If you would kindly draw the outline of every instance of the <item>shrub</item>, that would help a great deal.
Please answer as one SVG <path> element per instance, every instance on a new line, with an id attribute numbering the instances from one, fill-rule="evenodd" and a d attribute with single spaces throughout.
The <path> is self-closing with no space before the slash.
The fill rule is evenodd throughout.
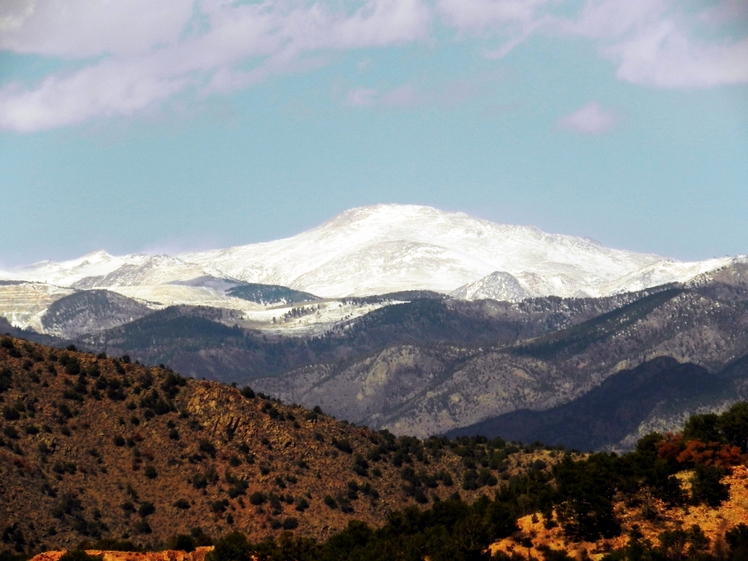
<path id="1" fill-rule="evenodd" d="M 217 452 L 214 446 L 209 440 L 205 439 L 200 439 L 198 447 L 199 451 L 207 454 L 214 458 Z"/>
<path id="2" fill-rule="evenodd" d="M 7 367 L 3 367 L 0 371 L 0 394 L 6 391 L 11 387 L 12 381 L 12 374 L 11 370 Z"/>
<path id="3" fill-rule="evenodd" d="M 258 491 L 250 494 L 249 500 L 252 505 L 260 505 L 266 502 L 267 496 L 262 492 Z"/>
<path id="4" fill-rule="evenodd" d="M 183 510 L 189 509 L 190 507 L 190 502 L 183 498 L 181 498 L 174 502 L 173 505 L 174 507 Z"/>
<path id="5" fill-rule="evenodd" d="M 333 438 L 332 443 L 333 446 L 344 453 L 351 454 L 353 450 L 348 440 L 346 439 L 336 440 L 338 439 Z"/>
<path id="6" fill-rule="evenodd" d="M 143 502 L 140 506 L 138 510 L 138 514 L 143 518 L 147 517 L 155 512 L 155 507 L 152 503 L 148 502 Z"/>
<path id="7" fill-rule="evenodd" d="M 120 508 L 126 513 L 124 514 L 128 514 L 136 512 L 136 509 L 134 505 L 131 501 L 126 501 L 120 505 Z"/>
<path id="8" fill-rule="evenodd" d="M 144 549 L 130 541 L 122 540 L 118 540 L 111 538 L 105 538 L 99 540 L 92 545 L 91 549 L 103 551 L 137 552 L 144 552 Z"/>
<path id="9" fill-rule="evenodd" d="M 87 554 L 85 550 L 79 549 L 74 549 L 68 551 L 60 557 L 60 561 L 103 561 L 103 555 L 94 556 Z"/>
<path id="10" fill-rule="evenodd" d="M 299 524 L 298 519 L 294 517 L 289 517 L 284 520 L 282 524 L 282 528 L 285 530 L 292 530 L 297 528 Z"/>
<path id="11" fill-rule="evenodd" d="M 245 386 L 241 391 L 241 393 L 244 397 L 248 399 L 252 399 L 255 397 L 255 393 L 250 386 Z"/>
<path id="12" fill-rule="evenodd" d="M 175 550 L 189 552 L 195 551 L 196 547 L 195 539 L 193 536 L 184 534 L 177 534 L 170 537 L 167 541 L 167 545 L 170 550 Z"/>
<path id="13" fill-rule="evenodd" d="M 215 513 L 221 513 L 226 511 L 228 504 L 228 500 L 224 499 L 225 500 L 218 500 L 211 503 L 211 511 Z"/>
<path id="14" fill-rule="evenodd" d="M 302 512 L 309 508 L 309 503 L 306 499 L 302 497 L 297 502 L 295 508 L 297 511 Z"/>
<path id="15" fill-rule="evenodd" d="M 7 406 L 3 408 L 3 418 L 10 421 L 20 419 L 20 413 L 14 408 L 13 408 Z"/>
<path id="16" fill-rule="evenodd" d="M 246 561 L 250 556 L 250 545 L 247 541 L 245 536 L 238 532 L 233 532 L 215 542 L 213 551 L 206 556 L 206 561 Z"/>
<path id="17" fill-rule="evenodd" d="M 696 466 L 694 475 L 691 480 L 692 499 L 695 504 L 706 504 L 713 507 L 716 507 L 729 498 L 729 487 L 721 482 L 721 479 L 725 473 L 723 469 L 717 466 L 707 466 L 700 464 Z"/>

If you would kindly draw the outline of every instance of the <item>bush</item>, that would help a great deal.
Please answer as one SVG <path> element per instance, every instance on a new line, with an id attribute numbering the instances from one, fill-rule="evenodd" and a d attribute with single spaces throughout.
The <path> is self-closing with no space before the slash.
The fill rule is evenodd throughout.
<path id="1" fill-rule="evenodd" d="M 249 500 L 252 505 L 260 505 L 266 502 L 267 496 L 262 492 L 257 491 L 250 495 Z"/>
<path id="2" fill-rule="evenodd" d="M 730 547 L 730 561 L 736 561 L 748 559 L 748 525 L 741 523 L 726 533 L 725 538 Z"/>
<path id="3" fill-rule="evenodd" d="M 155 479 L 158 475 L 157 471 L 153 465 L 147 465 L 144 470 L 144 475 L 149 479 Z"/>
<path id="4" fill-rule="evenodd" d="M 196 548 L 195 538 L 193 536 L 184 534 L 177 534 L 170 537 L 167 541 L 167 547 L 171 550 L 190 552 L 194 551 Z"/>
<path id="5" fill-rule="evenodd" d="M 246 386 L 241 390 L 241 394 L 247 399 L 252 399 L 255 397 L 255 393 L 250 386 Z"/>
<path id="6" fill-rule="evenodd" d="M 282 528 L 285 530 L 292 530 L 297 528 L 299 524 L 298 519 L 293 517 L 289 517 L 284 520 L 282 524 Z"/>
<path id="7" fill-rule="evenodd" d="M 183 510 L 189 509 L 191 505 L 190 504 L 186 499 L 182 498 L 176 501 L 173 505 L 176 508 Z"/>
<path id="8" fill-rule="evenodd" d="M 92 555 L 88 555 L 84 550 L 80 549 L 74 549 L 68 551 L 60 557 L 60 561 L 103 561 L 103 555 L 94 556 Z"/>
<path id="9" fill-rule="evenodd" d="M 214 513 L 221 513 L 226 511 L 228 504 L 228 500 L 218 500 L 211 503 L 211 511 Z"/>
<path id="10" fill-rule="evenodd" d="M 333 446 L 344 453 L 351 454 L 353 450 L 348 440 L 346 439 L 336 440 L 338 439 L 333 438 L 332 443 Z"/>
<path id="11" fill-rule="evenodd" d="M 13 408 L 7 406 L 3 408 L 3 418 L 10 421 L 20 419 L 20 413 L 14 408 Z"/>
<path id="12" fill-rule="evenodd" d="M 138 510 L 138 515 L 144 518 L 154 513 L 156 509 L 153 503 L 147 502 L 143 502 L 140 506 Z"/>
<path id="13" fill-rule="evenodd" d="M 103 551 L 139 552 L 144 552 L 144 549 L 130 541 L 124 540 L 118 540 L 111 538 L 104 538 L 94 543 L 91 547 L 91 549 Z"/>
<path id="14" fill-rule="evenodd" d="M 213 551 L 206 556 L 206 561 L 247 561 L 250 557 L 250 545 L 247 541 L 245 536 L 238 532 L 233 532 L 215 542 Z"/>
<path id="15" fill-rule="evenodd" d="M 729 487 L 721 482 L 721 479 L 725 473 L 723 469 L 717 466 L 707 466 L 700 464 L 696 466 L 694 475 L 691 480 L 692 499 L 695 504 L 706 504 L 713 507 L 718 507 L 721 503 L 729 498 Z"/>
<path id="16" fill-rule="evenodd" d="M 209 440 L 205 439 L 199 439 L 199 451 L 207 454 L 214 458 L 217 452 L 214 446 Z"/>

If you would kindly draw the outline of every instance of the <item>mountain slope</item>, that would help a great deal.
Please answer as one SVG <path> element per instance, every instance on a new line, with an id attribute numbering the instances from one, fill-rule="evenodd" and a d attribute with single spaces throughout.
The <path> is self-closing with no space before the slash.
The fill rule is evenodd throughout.
<path id="1" fill-rule="evenodd" d="M 641 295 L 623 295 L 606 299 L 565 300 L 555 299 L 531 300 L 514 304 L 493 301 L 469 302 L 446 300 L 427 293 L 399 294 L 381 297 L 347 298 L 339 304 L 335 302 L 269 310 L 279 318 L 275 325 L 283 326 L 287 321 L 303 321 L 312 315 L 303 311 L 325 305 L 346 314 L 321 335 L 316 333 L 287 337 L 289 328 L 272 333 L 256 330 L 236 311 L 202 307 L 178 306 L 155 312 L 136 321 L 98 333 L 77 338 L 75 343 L 93 350 L 117 354 L 127 353 L 145 363 L 166 363 L 188 375 L 226 381 L 246 382 L 258 377 L 273 375 L 308 365 L 350 362 L 392 345 L 403 344 L 430 344 L 439 342 L 479 345 L 511 344 L 518 339 L 541 336 L 551 331 L 590 319 L 637 299 Z M 376 308 L 361 317 L 350 317 L 354 311 L 382 305 L 389 302 L 387 306 Z"/>
<path id="2" fill-rule="evenodd" d="M 354 518 L 380 526 L 391 511 L 408 506 L 422 507 L 456 492 L 469 469 L 455 451 L 458 444 L 436 439 L 427 443 L 413 438 L 401 438 L 340 422 L 320 412 L 282 404 L 259 395 L 213 382 L 188 380 L 162 368 L 151 368 L 119 359 L 45 347 L 9 337 L 0 337 L 0 534 L 20 551 L 71 548 L 83 540 L 107 537 L 132 540 L 154 548 L 176 533 L 189 534 L 194 527 L 216 537 L 237 529 L 255 540 L 291 529 L 307 537 L 325 538 Z M 461 495 L 470 500 L 497 487 L 500 471 L 508 478 L 541 457 L 547 464 L 553 461 L 544 450 L 526 456 L 517 449 L 501 451 L 505 443 L 472 443 L 475 454 L 491 462 L 482 481 Z"/>
<path id="3" fill-rule="evenodd" d="M 714 410 L 746 398 L 748 394 L 748 356 L 729 371 L 711 374 L 704 368 L 688 363 L 682 364 L 669 357 L 660 357 L 644 363 L 631 370 L 625 370 L 612 375 L 583 396 L 568 403 L 542 411 L 519 410 L 485 420 L 479 423 L 447 432 L 450 437 L 481 434 L 489 438 L 498 437 L 526 442 L 541 441 L 548 444 L 559 444 L 569 448 L 584 450 L 597 450 L 631 445 L 643 435 L 654 430 L 665 431 L 678 429 L 686 418 L 704 409 Z M 655 417 L 665 422 L 653 427 Z"/>
<path id="4" fill-rule="evenodd" d="M 94 333 L 133 321 L 152 312 L 148 307 L 138 302 L 107 290 L 90 290 L 77 292 L 57 300 L 50 305 L 41 319 L 41 323 L 46 333 L 57 336 L 71 338 L 86 334 Z"/>
<path id="5" fill-rule="evenodd" d="M 470 300 L 493 299 L 513 302 L 535 297 L 603 297 L 651 288 L 660 285 L 704 280 L 726 267 L 748 263 L 745 258 L 727 258 L 689 263 L 605 247 L 586 238 L 543 233 L 538 228 L 497 224 L 460 213 L 451 213 L 417 205 L 378 205 L 349 210 L 318 227 L 283 240 L 173 256 L 128 255 L 116 257 L 100 251 L 64 263 L 42 262 L 8 272 L 9 281 L 26 281 L 26 286 L 46 287 L 47 297 L 17 289 L 11 306 L 3 306 L 1 292 L 12 292 L 6 285 L 0 292 L 0 313 L 18 327 L 46 330 L 39 320 L 51 303 L 70 293 L 64 290 L 107 289 L 155 308 L 177 305 L 207 306 L 239 310 L 253 327 L 271 332 L 297 329 L 291 323 L 273 324 L 273 313 L 264 313 L 273 306 L 313 300 L 315 294 L 326 300 L 409 292 L 430 291 Z M 306 330 L 324 331 L 341 318 L 324 312 L 305 319 Z"/>
<path id="6" fill-rule="evenodd" d="M 470 345 L 453 342 L 396 344 L 357 359 L 328 364 L 313 364 L 282 375 L 253 382 L 265 392 L 304 404 L 313 402 L 344 418 L 401 433 L 425 435 L 447 431 L 520 409 L 545 410 L 578 398 L 618 371 L 632 368 L 646 360 L 661 356 L 670 356 L 681 362 L 691 362 L 715 372 L 748 352 L 748 309 L 745 304 L 748 291 L 736 287 L 712 283 L 695 289 L 671 288 L 620 304 L 616 309 L 601 311 L 595 317 L 553 325 L 544 333 L 518 332 L 512 341 Z M 560 300 L 559 309 L 579 300 Z M 537 301 L 530 300 L 514 306 L 526 305 Z M 544 320 L 552 320 L 554 314 L 549 313 Z"/>
<path id="7" fill-rule="evenodd" d="M 645 288 L 669 282 L 681 282 L 734 262 L 729 258 L 693 263 L 681 263 L 656 256 L 606 248 L 588 239 L 545 233 L 533 227 L 502 225 L 468 216 L 416 205 L 377 205 L 349 210 L 316 228 L 283 240 L 180 255 L 175 257 L 136 255 L 116 257 L 100 251 L 65 263 L 46 262 L 11 271 L 13 278 L 80 288 L 108 288 L 153 285 L 188 281 L 205 275 L 250 283 L 279 285 L 330 298 L 379 294 L 407 290 L 430 290 L 447 293 L 480 280 L 484 290 L 469 289 L 470 298 L 503 297 L 501 284 L 514 284 L 509 299 L 531 296 L 597 296 Z"/>
<path id="8" fill-rule="evenodd" d="M 246 281 L 279 284 L 327 297 L 374 294 L 402 290 L 424 289 L 448 292 L 497 270 L 513 273 L 529 270 L 543 276 L 569 275 L 582 287 L 615 279 L 658 261 L 659 257 L 605 248 L 589 240 L 567 236 L 546 234 L 535 228 L 494 224 L 459 213 L 449 213 L 414 205 L 377 205 L 347 211 L 320 227 L 284 240 L 179 256 L 185 261 L 221 270 L 228 276 Z"/>

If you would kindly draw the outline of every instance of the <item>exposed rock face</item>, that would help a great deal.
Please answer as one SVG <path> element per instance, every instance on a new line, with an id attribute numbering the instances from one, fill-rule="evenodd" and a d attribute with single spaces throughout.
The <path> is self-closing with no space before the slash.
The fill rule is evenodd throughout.
<path id="1" fill-rule="evenodd" d="M 211 545 L 206 547 L 198 547 L 194 552 L 188 552 L 176 550 L 170 550 L 155 552 L 130 552 L 116 551 L 86 550 L 87 554 L 93 556 L 103 556 L 103 561 L 205 561 L 206 555 L 214 549 Z M 37 555 L 30 561 L 57 561 L 67 552 L 66 551 L 48 551 Z"/>

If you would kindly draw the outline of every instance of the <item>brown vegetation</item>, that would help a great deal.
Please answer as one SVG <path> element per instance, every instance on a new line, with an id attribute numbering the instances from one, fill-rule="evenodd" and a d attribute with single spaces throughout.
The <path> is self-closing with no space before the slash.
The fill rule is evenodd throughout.
<path id="1" fill-rule="evenodd" d="M 500 442 L 467 447 L 440 438 L 421 441 L 355 426 L 298 406 L 287 406 L 252 392 L 208 381 L 184 380 L 166 368 L 149 368 L 129 361 L 46 347 L 6 336 L 0 338 L 0 534 L 0 547 L 26 552 L 73 547 L 83 540 L 94 541 L 102 537 L 131 540 L 155 549 L 175 534 L 204 534 L 219 536 L 236 529 L 255 539 L 289 530 L 308 537 L 325 538 L 354 518 L 379 526 L 389 513 L 409 505 L 427 506 L 458 491 L 468 501 L 487 491 L 490 495 L 500 482 L 523 470 L 548 469 L 556 452 L 540 450 L 526 456 Z"/>
<path id="2" fill-rule="evenodd" d="M 676 530 L 688 530 L 697 524 L 709 541 L 711 553 L 718 558 L 725 549 L 725 534 L 741 523 L 748 524 L 748 466 L 734 466 L 731 472 L 721 480 L 730 487 L 729 498 L 718 507 L 688 505 L 669 507 L 664 501 L 656 499 L 645 493 L 641 497 L 641 502 L 634 506 L 619 501 L 616 506 L 616 515 L 621 523 L 621 534 L 615 537 L 591 542 L 570 540 L 561 527 L 555 523 L 555 512 L 551 524 L 540 512 L 521 517 L 517 522 L 520 530 L 512 536 L 491 545 L 491 552 L 501 551 L 509 555 L 515 554 L 524 559 L 544 559 L 544 551 L 550 549 L 563 551 L 576 559 L 588 558 L 597 561 L 601 560 L 607 552 L 625 547 L 632 531 L 637 531 L 643 539 L 658 545 L 658 537 L 664 532 Z M 687 489 L 692 473 L 685 471 L 677 475 Z"/>

